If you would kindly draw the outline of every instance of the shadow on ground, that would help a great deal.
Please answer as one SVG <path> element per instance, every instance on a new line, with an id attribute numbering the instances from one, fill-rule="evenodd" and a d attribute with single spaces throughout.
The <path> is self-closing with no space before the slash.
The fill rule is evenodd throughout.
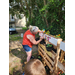
<path id="1" fill-rule="evenodd" d="M 10 61 L 9 61 L 9 73 L 10 75 L 22 75 L 23 72 L 23 68 L 26 65 L 24 63 L 26 61 L 26 54 L 25 51 L 23 50 L 23 48 L 21 49 L 20 48 L 16 48 L 16 49 L 9 50 L 9 53 L 10 55 L 9 58 L 10 58 Z M 13 67 L 12 67 L 13 66 Z M 20 69 L 20 70 L 19 69 Z M 19 71 L 18 71 L 19 70 Z M 16 72 L 15 72 L 16 71 Z"/>
<path id="2" fill-rule="evenodd" d="M 8 74 L 11 75 L 21 75 L 23 74 L 19 71 L 15 71 L 17 72 L 13 71 L 12 74 Z"/>
<path id="3" fill-rule="evenodd" d="M 10 70 L 9 68 L 9 72 L 10 71 L 9 73 L 10 75 L 23 75 L 20 73 L 23 73 L 23 67 L 24 68 L 27 56 L 26 53 L 23 48 L 15 48 L 17 49 L 13 49 L 9 50 L 9 59 L 10 57 L 9 62 L 9 67 L 13 68 L 11 69 L 11 72 Z M 35 57 L 33 58 L 37 58 L 38 51 L 35 49 L 38 48 L 34 46 L 33 48 L 32 55 L 33 56 Z M 17 66 L 19 69 L 21 67 L 22 69 L 19 71 L 15 69 L 13 69 Z M 13 67 L 11 66 L 14 65 Z M 12 73 L 10 74 L 10 73 L 10 72 Z M 16 72 L 15 73 L 15 71 L 16 71 Z M 20 65 L 21 65 L 21 66 L 20 66 Z"/>
<path id="4" fill-rule="evenodd" d="M 26 54 L 23 48 L 22 49 L 16 48 L 17 49 L 12 49 L 10 53 L 11 53 L 17 57 L 23 59 L 21 60 L 26 60 Z M 22 64 L 22 61 L 21 62 Z"/>
<path id="5" fill-rule="evenodd" d="M 8 52 L 11 53 L 17 57 L 22 59 L 21 62 L 22 63 L 26 61 L 27 56 L 25 51 L 22 47 L 21 49 L 19 48 L 15 48 L 17 49 L 13 49 L 10 51 Z M 33 55 L 36 59 L 36 54 L 38 53 L 37 48 L 35 45 L 32 49 L 33 50 L 32 53 L 32 57 Z"/>

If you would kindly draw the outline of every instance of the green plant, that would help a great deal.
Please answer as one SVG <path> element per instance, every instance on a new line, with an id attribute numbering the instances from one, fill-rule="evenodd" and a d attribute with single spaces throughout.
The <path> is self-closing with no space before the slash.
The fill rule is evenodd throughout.
<path id="1" fill-rule="evenodd" d="M 39 55 L 38 58 L 41 58 Z"/>
<path id="2" fill-rule="evenodd" d="M 60 38 L 60 34 L 59 34 L 53 37 L 57 38 Z"/>
<path id="3" fill-rule="evenodd" d="M 34 25 L 39 27 L 39 29 L 45 29 L 47 32 L 49 30 L 51 35 L 55 35 L 60 34 L 62 39 L 65 40 L 65 0 L 27 0 L 29 1 L 25 0 L 26 1 L 20 0 L 22 1 L 16 0 L 9 0 L 10 5 L 12 8 L 9 7 L 9 13 L 13 15 L 14 17 L 15 13 L 20 19 L 20 15 L 21 13 L 24 14 L 25 18 L 26 16 L 26 26 L 28 27 L 29 24 Z M 18 5 L 17 5 L 13 7 L 12 1 L 13 2 L 22 4 L 20 5 L 22 6 Z M 25 8 L 26 5 L 27 8 Z M 31 6 L 31 10 L 30 8 Z M 62 9 L 63 7 L 63 11 Z"/>
<path id="4" fill-rule="evenodd" d="M 58 74 L 61 75 L 65 75 L 63 72 L 62 74 Z"/>
<path id="5" fill-rule="evenodd" d="M 23 30 L 27 30 L 27 27 L 22 27 Z"/>
<path id="6" fill-rule="evenodd" d="M 62 70 L 61 70 L 59 71 L 58 71 L 57 75 L 65 75 L 65 72 L 64 74 Z"/>
<path id="7" fill-rule="evenodd" d="M 52 47 L 52 45 L 51 44 L 47 44 L 46 48 L 47 47 Z"/>
<path id="8" fill-rule="evenodd" d="M 14 35 L 9 35 L 9 39 L 10 41 L 14 41 L 24 38 L 22 37 L 18 34 L 12 34 Z"/>
<path id="9" fill-rule="evenodd" d="M 49 35 L 50 33 L 49 29 L 47 32 L 44 32 Z"/>

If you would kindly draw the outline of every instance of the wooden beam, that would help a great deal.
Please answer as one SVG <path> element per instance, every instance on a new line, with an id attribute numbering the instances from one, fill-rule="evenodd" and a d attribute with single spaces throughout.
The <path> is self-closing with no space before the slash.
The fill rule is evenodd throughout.
<path id="1" fill-rule="evenodd" d="M 58 39 L 57 46 L 57 55 L 55 61 L 54 70 L 53 75 L 56 75 L 57 73 L 57 66 L 59 58 L 60 48 L 60 44 L 62 40 L 63 39 Z"/>
<path id="2" fill-rule="evenodd" d="M 61 62 L 59 61 L 58 60 L 58 65 L 57 65 L 59 69 L 61 69 L 65 74 L 65 68 Z"/>
<path id="3" fill-rule="evenodd" d="M 45 46 L 41 44 L 38 45 L 41 47 L 51 58 L 52 56 L 53 61 L 55 59 L 55 55 L 48 51 L 47 51 Z"/>
<path id="4" fill-rule="evenodd" d="M 38 51 L 40 55 L 41 55 L 45 62 L 52 72 L 53 72 L 53 69 L 50 64 L 40 51 Z"/>
<path id="5" fill-rule="evenodd" d="M 62 62 L 63 58 L 64 60 L 65 53 L 62 49 L 61 52 L 60 60 L 62 64 Z"/>
<path id="6" fill-rule="evenodd" d="M 45 52 L 46 51 L 43 51 L 40 47 L 39 49 L 44 55 L 47 59 L 52 65 L 53 67 L 54 65 L 54 63 Z"/>

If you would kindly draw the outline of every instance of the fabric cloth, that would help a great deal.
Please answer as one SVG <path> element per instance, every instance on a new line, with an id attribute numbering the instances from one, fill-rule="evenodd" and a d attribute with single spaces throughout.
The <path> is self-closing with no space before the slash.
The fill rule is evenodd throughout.
<path id="1" fill-rule="evenodd" d="M 24 50 L 27 52 L 31 51 L 33 49 L 31 48 L 27 45 L 23 45 Z"/>
<path id="2" fill-rule="evenodd" d="M 22 75 L 26 74 L 24 73 L 24 71 Z"/>

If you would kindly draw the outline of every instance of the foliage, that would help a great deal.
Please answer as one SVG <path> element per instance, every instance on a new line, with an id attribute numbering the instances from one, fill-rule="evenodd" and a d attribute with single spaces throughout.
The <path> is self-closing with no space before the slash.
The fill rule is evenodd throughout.
<path id="1" fill-rule="evenodd" d="M 22 27 L 23 30 L 27 30 L 27 27 Z"/>
<path id="2" fill-rule="evenodd" d="M 41 58 L 39 55 L 38 58 Z"/>
<path id="3" fill-rule="evenodd" d="M 65 39 L 65 0 L 20 0 L 22 1 L 18 0 L 9 0 L 11 6 L 15 5 L 17 3 L 19 4 L 9 9 L 9 13 L 13 14 L 11 15 L 17 14 L 15 15 L 20 15 L 22 12 L 26 17 L 27 19 L 28 17 L 28 21 L 26 22 L 27 28 L 29 24 L 34 25 L 39 27 L 39 29 L 43 30 L 41 29 L 45 29 L 47 32 L 49 30 L 51 35 L 55 35 L 59 34 L 62 36 L 60 36 L 64 41 Z M 16 2 L 12 4 L 11 2 L 15 2 L 14 1 Z M 26 5 L 26 9 L 25 7 Z"/>
<path id="4" fill-rule="evenodd" d="M 60 34 L 59 34 L 53 37 L 57 38 L 60 38 Z"/>
<path id="5" fill-rule="evenodd" d="M 52 47 L 52 45 L 51 44 L 47 44 L 46 48 L 47 47 Z"/>
<path id="6" fill-rule="evenodd" d="M 48 31 L 44 32 L 49 35 L 50 33 L 49 29 Z"/>
<path id="7" fill-rule="evenodd" d="M 66 75 L 62 72 L 58 72 L 58 74 L 56 75 Z"/>

